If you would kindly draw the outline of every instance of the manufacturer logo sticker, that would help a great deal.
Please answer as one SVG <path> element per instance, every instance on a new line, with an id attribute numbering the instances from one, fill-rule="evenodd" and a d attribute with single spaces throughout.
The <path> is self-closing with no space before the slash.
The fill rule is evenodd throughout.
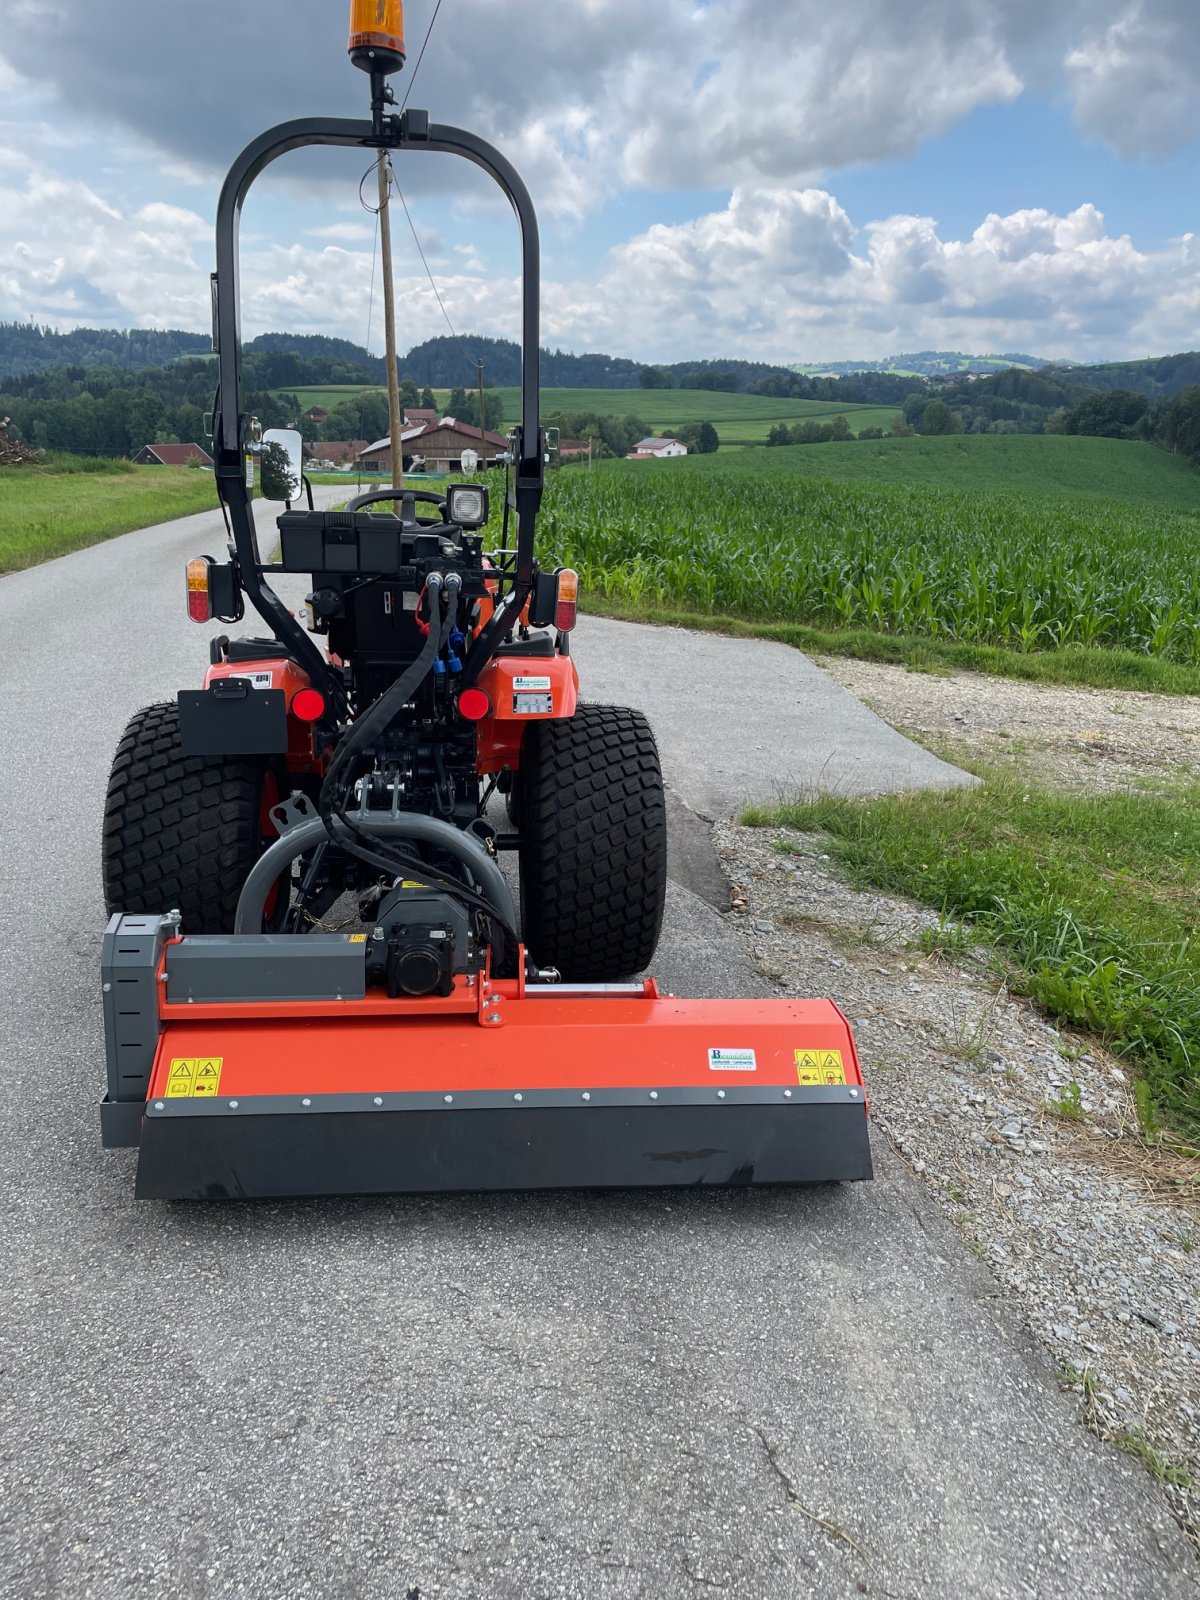
<path id="1" fill-rule="evenodd" d="M 753 1049 L 709 1048 L 708 1053 L 709 1069 L 716 1071 L 736 1071 L 751 1072 L 757 1070 L 756 1054 Z"/>

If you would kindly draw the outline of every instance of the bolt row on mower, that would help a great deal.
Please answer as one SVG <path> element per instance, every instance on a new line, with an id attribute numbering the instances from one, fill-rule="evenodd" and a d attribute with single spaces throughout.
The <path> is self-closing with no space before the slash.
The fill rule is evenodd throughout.
<path id="1" fill-rule="evenodd" d="M 248 599 L 267 636 L 213 635 L 204 686 L 138 712 L 119 741 L 104 822 L 103 871 L 109 918 L 101 965 L 109 1084 L 101 1111 L 104 1144 L 139 1147 L 137 1194 L 158 1199 L 575 1186 L 793 1183 L 870 1177 L 866 1096 L 848 1023 L 830 1000 L 686 1000 L 662 995 L 645 973 L 659 939 L 666 887 L 666 812 L 658 752 L 645 717 L 630 708 L 582 703 L 570 646 L 577 605 L 576 574 L 534 556 L 547 446 L 538 420 L 539 256 L 536 218 L 525 186 L 505 157 L 483 140 L 411 108 L 396 116 L 385 76 L 404 61 L 395 0 L 355 7 L 394 20 L 352 36 L 352 54 L 372 75 L 370 120 L 296 120 L 261 135 L 236 159 L 219 197 L 214 305 L 219 387 L 214 418 L 215 477 L 232 539 L 226 557 L 188 563 L 188 612 L 198 623 L 237 624 Z M 478 483 L 368 491 L 339 512 L 304 508 L 299 436 L 282 432 L 259 445 L 242 401 L 237 232 L 251 182 L 284 153 L 311 146 L 463 157 L 491 176 L 510 200 L 520 226 L 523 263 L 521 423 L 514 429 L 500 549 L 488 549 L 489 491 Z M 256 536 L 247 468 L 258 452 L 265 496 L 281 500 L 278 561 L 265 561 Z M 304 626 L 270 586 L 272 574 L 305 574 L 311 583 Z M 500 861 L 516 861 L 519 905 Z"/>

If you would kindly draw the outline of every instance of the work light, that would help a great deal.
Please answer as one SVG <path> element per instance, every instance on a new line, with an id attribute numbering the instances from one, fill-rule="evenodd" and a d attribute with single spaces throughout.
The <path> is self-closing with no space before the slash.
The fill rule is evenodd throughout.
<path id="1" fill-rule="evenodd" d="M 448 521 L 464 528 L 479 528 L 488 521 L 489 507 L 488 490 L 484 486 L 472 484 L 458 484 L 450 487 L 447 495 Z"/>

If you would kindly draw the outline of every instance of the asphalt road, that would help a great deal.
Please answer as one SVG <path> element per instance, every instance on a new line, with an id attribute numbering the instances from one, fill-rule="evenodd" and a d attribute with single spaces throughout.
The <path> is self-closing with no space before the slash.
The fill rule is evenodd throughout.
<path id="1" fill-rule="evenodd" d="M 204 635 L 181 616 L 184 558 L 222 545 L 211 516 L 125 537 L 0 582 L 6 890 L 0 910 L 0 1154 L 6 1179 L 0 1312 L 0 1595 L 113 1600 L 147 1596 L 353 1600 L 740 1597 L 1179 1597 L 1197 1592 L 1187 1545 L 1136 1466 L 1090 1439 L 1039 1353 L 1005 1315 L 992 1283 L 880 1147 L 875 1184 L 818 1190 L 432 1198 L 232 1205 L 134 1205 L 131 1153 L 101 1151 L 96 1110 L 103 1077 L 97 962 L 103 918 L 97 861 L 102 792 L 113 745 L 130 711 L 200 677 Z M 652 700 L 680 801 L 718 809 L 734 775 L 790 783 L 795 753 L 727 709 L 793 657 L 725 641 L 670 639 L 683 680 L 669 696 L 655 674 L 659 636 L 591 624 L 580 628 L 577 656 L 585 675 L 594 657 L 603 695 Z M 721 917 L 686 887 L 675 886 L 658 973 L 677 992 L 757 995 L 762 989 Z M 821 771 L 846 697 L 805 665 L 787 715 Z M 721 716 L 720 783 L 707 776 L 712 716 Z M 692 652 L 706 664 L 704 701 L 685 685 Z"/>

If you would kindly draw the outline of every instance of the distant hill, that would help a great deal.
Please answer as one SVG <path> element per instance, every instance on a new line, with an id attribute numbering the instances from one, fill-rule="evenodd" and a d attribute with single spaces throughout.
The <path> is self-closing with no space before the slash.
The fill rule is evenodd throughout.
<path id="1" fill-rule="evenodd" d="M 177 330 L 107 330 L 80 328 L 64 333 L 30 323 L 0 322 L 0 378 L 16 377 L 64 366 L 109 366 L 126 371 L 165 366 L 183 356 L 210 354 L 211 335 Z"/>
<path id="2" fill-rule="evenodd" d="M 246 353 L 277 355 L 296 355 L 308 361 L 323 361 L 335 365 L 347 365 L 366 370 L 370 381 L 386 382 L 386 364 L 383 357 L 374 356 L 364 347 L 347 340 L 320 335 L 300 335 L 276 332 L 260 334 L 244 344 Z"/>
<path id="3" fill-rule="evenodd" d="M 470 335 L 436 337 L 416 346 L 398 360 L 400 376 L 422 387 L 442 388 L 469 387 L 475 379 L 477 357 L 485 362 L 485 383 L 490 387 L 512 387 L 520 382 L 520 347 L 513 341 Z M 540 352 L 540 381 L 544 387 L 583 389 L 639 389 L 646 362 L 600 353 L 576 354 L 543 348 Z M 726 392 L 743 392 L 752 383 L 788 370 L 781 365 L 730 357 L 663 364 L 653 370 L 670 375 L 663 387 L 707 387 Z"/>
<path id="4" fill-rule="evenodd" d="M 1087 365 L 1062 365 L 1057 368 L 1066 381 L 1086 389 L 1101 390 L 1125 389 L 1154 400 L 1172 398 L 1183 389 L 1200 384 L 1200 352 L 1193 351 L 1130 361 Z"/>
<path id="5" fill-rule="evenodd" d="M 30 324 L 0 323 L 0 381 L 60 368 L 109 366 L 123 371 L 165 367 L 181 357 L 211 354 L 210 335 L 180 331 L 75 329 L 64 333 Z M 246 342 L 245 351 L 269 358 L 270 386 L 386 381 L 385 360 L 352 341 L 320 335 L 268 332 Z M 398 358 L 399 375 L 423 387 L 454 388 L 474 386 L 477 356 L 485 362 L 485 383 L 490 387 L 517 385 L 520 379 L 520 348 L 514 341 L 472 334 L 426 340 Z M 638 389 L 646 362 L 600 353 L 577 354 L 543 348 L 540 353 L 541 383 L 552 387 Z M 732 357 L 678 362 L 654 369 L 670 376 L 664 387 L 683 386 L 741 393 L 754 383 L 789 370 L 782 365 Z"/>
<path id="6" fill-rule="evenodd" d="M 959 373 L 975 373 L 990 374 L 1013 368 L 1035 370 L 1050 364 L 1041 358 L 1019 353 L 973 355 L 957 351 L 922 351 L 898 354 L 881 359 L 792 365 L 791 370 L 810 376 L 831 376 L 852 375 L 869 371 L 890 372 L 906 376 L 937 378 Z"/>

